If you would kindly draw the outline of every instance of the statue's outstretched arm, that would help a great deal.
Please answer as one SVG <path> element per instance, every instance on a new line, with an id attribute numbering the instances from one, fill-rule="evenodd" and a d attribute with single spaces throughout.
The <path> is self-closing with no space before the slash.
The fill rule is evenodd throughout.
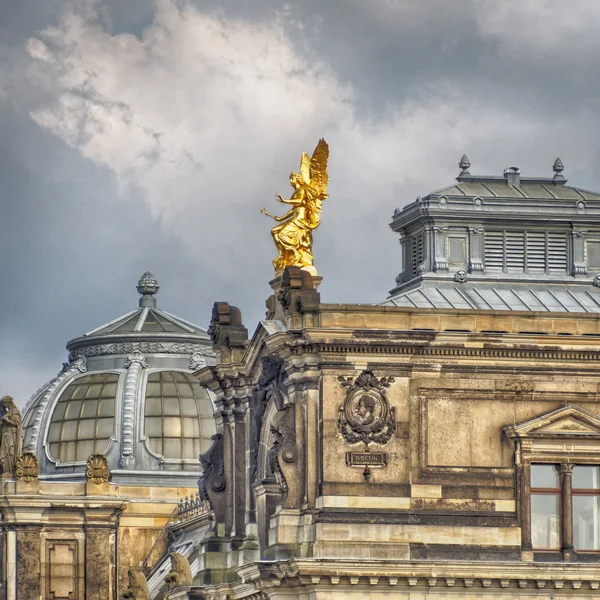
<path id="1" fill-rule="evenodd" d="M 284 215 L 280 217 L 275 216 L 270 213 L 263 208 L 261 212 L 266 215 L 269 216 L 278 222 L 280 222 L 292 217 L 293 214 L 295 209 L 291 209 L 289 212 Z"/>
<path id="2" fill-rule="evenodd" d="M 294 198 L 295 194 L 289 199 L 284 198 L 279 194 L 277 194 L 276 197 L 277 198 L 279 202 L 285 203 L 293 205 L 299 205 L 303 201 L 303 197 L 295 197 Z"/>

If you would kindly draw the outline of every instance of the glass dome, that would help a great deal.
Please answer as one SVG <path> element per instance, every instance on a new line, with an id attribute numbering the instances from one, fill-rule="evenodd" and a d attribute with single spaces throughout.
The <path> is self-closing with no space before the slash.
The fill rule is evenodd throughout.
<path id="1" fill-rule="evenodd" d="M 115 408 L 118 375 L 111 373 L 90 374 L 79 378 L 67 386 L 58 399 L 51 417 L 47 441 L 51 458 L 62 463 L 80 461 L 84 461 L 95 452 L 106 453 L 111 438 L 114 434 Z"/>
<path id="2" fill-rule="evenodd" d="M 211 393 L 199 384 L 193 374 L 201 368 L 214 363 L 214 353 L 206 330 L 156 307 L 158 285 L 151 273 L 145 273 L 136 286 L 140 295 L 138 308 L 67 343 L 69 359 L 57 376 L 36 392 L 24 411 L 24 449 L 36 453 L 40 464 L 40 478 L 80 480 L 85 477 L 85 464 L 91 454 L 98 452 L 106 455 L 113 481 L 130 485 L 195 486 L 200 471 L 199 454 L 207 450 L 216 429 Z"/>
<path id="3" fill-rule="evenodd" d="M 208 392 L 205 388 L 201 387 L 191 374 L 174 371 L 163 371 L 149 374 L 147 379 L 144 422 L 145 434 L 149 441 L 150 450 L 167 459 L 182 459 L 197 460 L 200 453 L 206 451 L 211 443 L 211 437 L 216 431 L 212 405 Z"/>

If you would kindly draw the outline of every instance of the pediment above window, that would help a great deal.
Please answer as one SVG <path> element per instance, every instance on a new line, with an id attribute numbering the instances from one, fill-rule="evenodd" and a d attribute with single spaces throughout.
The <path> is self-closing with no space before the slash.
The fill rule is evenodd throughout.
<path id="1" fill-rule="evenodd" d="M 586 410 L 574 405 L 569 405 L 520 424 L 503 428 L 506 435 L 511 439 L 552 438 L 563 437 L 583 437 L 600 439 L 600 417 Z"/>

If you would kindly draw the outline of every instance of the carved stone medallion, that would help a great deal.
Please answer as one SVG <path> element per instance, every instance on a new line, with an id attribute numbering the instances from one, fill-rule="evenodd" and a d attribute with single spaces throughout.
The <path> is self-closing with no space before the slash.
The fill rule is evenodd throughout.
<path id="1" fill-rule="evenodd" d="M 88 481 L 98 484 L 108 483 L 110 475 L 110 472 L 108 466 L 108 462 L 105 456 L 99 452 L 91 455 L 88 459 L 86 465 L 86 477 Z"/>
<path id="2" fill-rule="evenodd" d="M 349 444 L 364 443 L 367 451 L 369 443 L 386 444 L 396 430 L 395 408 L 389 406 L 385 389 L 394 381 L 392 377 L 377 378 L 371 370 L 365 370 L 354 380 L 339 375 L 338 379 L 347 390 L 347 396 L 343 405 L 339 407 L 338 428 L 343 437 Z"/>
<path id="3" fill-rule="evenodd" d="M 38 479 L 40 473 L 38 460 L 36 455 L 30 451 L 26 451 L 17 458 L 16 463 L 15 474 L 17 480 L 22 480 L 26 482 L 30 482 Z"/>

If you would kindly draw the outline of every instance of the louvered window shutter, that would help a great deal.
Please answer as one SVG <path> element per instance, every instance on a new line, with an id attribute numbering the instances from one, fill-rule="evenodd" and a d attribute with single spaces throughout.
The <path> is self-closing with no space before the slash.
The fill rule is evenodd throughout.
<path id="1" fill-rule="evenodd" d="M 495 271 L 502 271 L 504 267 L 504 231 L 485 231 L 485 266 L 486 270 Z"/>
<path id="2" fill-rule="evenodd" d="M 560 272 L 562 273 L 567 272 L 567 235 L 564 233 L 548 233 L 548 271 L 556 273 Z"/>
<path id="3" fill-rule="evenodd" d="M 506 232 L 505 235 L 506 263 L 507 270 L 524 270 L 524 232 Z"/>
<path id="4" fill-rule="evenodd" d="M 530 272 L 546 272 L 546 232 L 526 232 L 526 258 L 527 270 Z"/>
<path id="5" fill-rule="evenodd" d="M 412 266 L 412 275 L 415 276 L 418 274 L 418 267 L 423 263 L 424 259 L 423 244 L 424 244 L 423 235 L 422 233 L 416 235 L 411 238 Z"/>

